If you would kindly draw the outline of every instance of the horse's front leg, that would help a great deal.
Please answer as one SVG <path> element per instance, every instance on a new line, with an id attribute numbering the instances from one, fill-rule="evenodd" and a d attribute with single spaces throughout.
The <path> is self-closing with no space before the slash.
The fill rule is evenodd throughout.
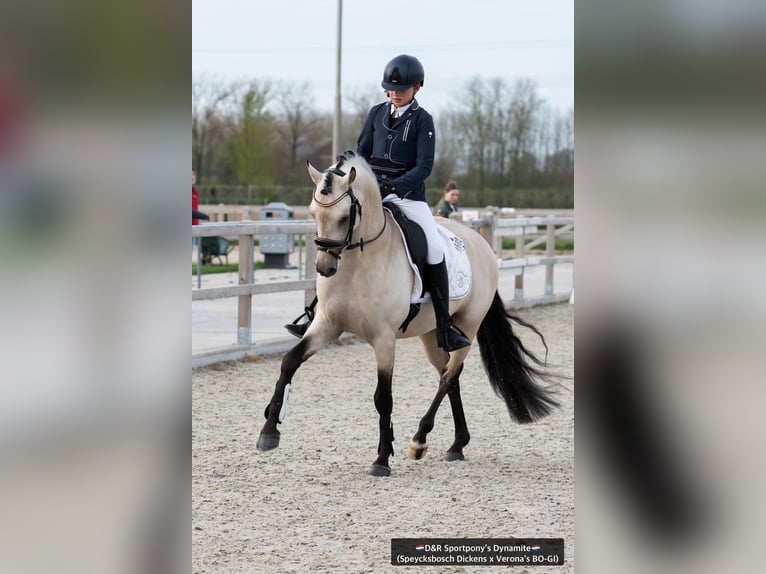
<path id="1" fill-rule="evenodd" d="M 282 359 L 280 376 L 276 384 L 273 396 L 264 413 L 266 421 L 261 431 L 256 445 L 259 450 L 267 451 L 278 447 L 280 439 L 280 432 L 277 428 L 278 424 L 283 422 L 286 414 L 287 400 L 293 376 L 301 364 L 314 354 L 339 336 L 342 331 L 317 317 L 299 343 L 286 353 Z"/>
<path id="2" fill-rule="evenodd" d="M 394 364 L 396 339 L 394 333 L 384 336 L 380 336 L 372 342 L 376 357 L 378 381 L 374 397 L 374 402 L 379 415 L 379 433 L 378 456 L 368 471 L 368 475 L 379 476 L 390 476 L 389 458 L 395 451 L 393 426 L 391 416 L 393 404 L 392 391 L 392 380 Z"/>

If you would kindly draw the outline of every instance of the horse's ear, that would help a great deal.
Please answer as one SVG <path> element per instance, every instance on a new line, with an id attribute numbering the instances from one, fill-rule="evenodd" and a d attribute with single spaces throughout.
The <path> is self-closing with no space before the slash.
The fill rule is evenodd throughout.
<path id="1" fill-rule="evenodd" d="M 349 187 L 354 181 L 356 176 L 356 171 L 355 167 L 351 167 L 348 177 L 348 183 Z"/>
<path id="2" fill-rule="evenodd" d="M 313 167 L 307 159 L 307 164 L 309 175 L 316 185 L 320 185 L 319 184 L 323 177 L 323 174 Z"/>

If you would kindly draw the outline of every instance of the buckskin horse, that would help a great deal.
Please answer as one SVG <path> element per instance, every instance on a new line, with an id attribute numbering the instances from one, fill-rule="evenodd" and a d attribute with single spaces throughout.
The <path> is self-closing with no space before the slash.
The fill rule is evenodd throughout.
<path id="1" fill-rule="evenodd" d="M 435 415 L 445 395 L 449 397 L 455 426 L 455 437 L 445 456 L 445 460 L 463 460 L 463 450 L 470 438 L 461 400 L 459 377 L 470 346 L 448 354 L 437 346 L 435 316 L 430 302 L 423 303 L 415 318 L 410 317 L 415 272 L 409 262 L 405 243 L 389 211 L 384 208 L 375 176 L 365 160 L 350 151 L 339 156 L 335 164 L 322 173 L 307 162 L 309 173 L 315 185 L 310 211 L 317 224 L 317 305 L 314 318 L 305 335 L 282 359 L 281 372 L 272 398 L 264 413 L 266 420 L 257 442 L 257 449 L 265 451 L 277 448 L 280 438 L 278 424 L 283 421 L 292 378 L 301 364 L 346 331 L 358 336 L 373 347 L 377 366 L 377 385 L 373 399 L 379 415 L 379 439 L 377 457 L 367 473 L 376 476 L 390 476 L 389 458 L 394 454 L 392 415 L 392 379 L 397 338 L 419 336 L 427 358 L 440 375 L 438 390 L 408 447 L 408 457 L 420 460 L 427 452 L 427 434 L 433 429 Z M 470 262 L 472 282 L 468 295 L 450 301 L 450 311 L 457 326 L 473 341 L 477 338 L 486 373 L 494 390 L 505 402 L 512 418 L 519 423 L 529 423 L 544 417 L 558 404 L 544 382 L 548 375 L 543 361 L 525 347 L 513 330 L 512 323 L 532 329 L 545 342 L 541 333 L 533 326 L 507 312 L 498 291 L 498 270 L 493 250 L 480 235 L 460 223 L 440 218 L 439 222 L 461 240 Z"/>

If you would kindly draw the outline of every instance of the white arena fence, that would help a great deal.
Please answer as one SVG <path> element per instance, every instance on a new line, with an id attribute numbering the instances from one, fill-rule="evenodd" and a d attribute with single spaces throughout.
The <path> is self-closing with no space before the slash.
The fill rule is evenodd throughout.
<path id="1" fill-rule="evenodd" d="M 315 296 L 316 272 L 314 264 L 316 248 L 310 237 L 316 233 L 316 223 L 310 220 L 282 220 L 258 221 L 243 220 L 232 222 L 213 222 L 192 226 L 192 236 L 196 238 L 220 236 L 230 239 L 239 239 L 238 285 L 201 288 L 201 249 L 197 251 L 197 288 L 192 288 L 192 301 L 227 298 L 238 298 L 237 346 L 250 346 L 252 339 L 252 297 L 256 295 L 292 291 L 302 291 L 307 305 Z M 574 255 L 555 255 L 555 239 L 574 239 L 574 216 L 569 214 L 527 215 L 509 214 L 497 209 L 466 210 L 453 214 L 451 218 L 461 221 L 481 234 L 493 247 L 501 273 L 514 275 L 514 299 L 508 306 L 514 308 L 566 301 L 570 299 L 570 293 L 555 294 L 553 287 L 555 266 L 563 263 L 574 264 Z M 257 236 L 288 234 L 298 237 L 299 253 L 299 276 L 297 280 L 271 281 L 267 283 L 255 283 L 254 266 L 254 240 Z M 545 291 L 543 296 L 529 298 L 524 295 L 524 270 L 545 265 Z M 503 238 L 515 239 L 515 248 L 507 252 L 502 249 Z M 538 254 L 529 254 L 532 248 L 537 248 Z M 539 254 L 541 248 L 545 254 Z"/>

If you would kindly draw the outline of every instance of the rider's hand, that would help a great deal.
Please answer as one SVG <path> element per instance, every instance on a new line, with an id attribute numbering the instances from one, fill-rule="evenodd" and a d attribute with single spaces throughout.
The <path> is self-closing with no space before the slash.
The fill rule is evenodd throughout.
<path id="1" fill-rule="evenodd" d="M 379 184 L 381 196 L 384 198 L 390 194 L 396 194 L 396 190 L 394 185 L 387 181 L 383 181 Z"/>

